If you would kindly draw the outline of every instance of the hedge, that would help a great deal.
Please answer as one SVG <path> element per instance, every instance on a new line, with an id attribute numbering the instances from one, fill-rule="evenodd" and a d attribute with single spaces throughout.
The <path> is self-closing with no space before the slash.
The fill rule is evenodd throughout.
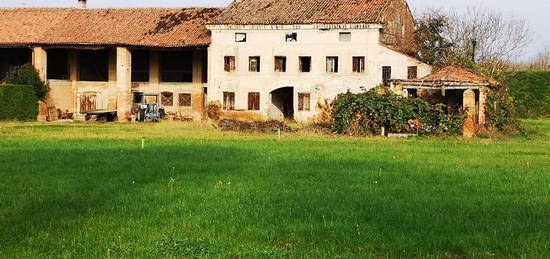
<path id="1" fill-rule="evenodd" d="M 32 86 L 26 85 L 0 85 L 0 120 L 10 120 L 29 121 L 33 121 L 37 119 L 38 111 L 38 99 Z"/>
<path id="2" fill-rule="evenodd" d="M 510 72 L 505 74 L 506 78 L 504 85 L 508 90 L 510 96 L 512 97 L 516 107 L 518 116 L 524 118 L 550 117 L 550 72 L 540 71 L 527 71 L 523 72 Z"/>

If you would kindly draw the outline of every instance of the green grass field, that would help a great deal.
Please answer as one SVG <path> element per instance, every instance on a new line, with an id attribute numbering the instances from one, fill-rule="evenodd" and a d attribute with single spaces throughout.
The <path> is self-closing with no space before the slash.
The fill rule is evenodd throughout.
<path id="1" fill-rule="evenodd" d="M 456 257 L 509 258 L 550 258 L 550 120 L 528 120 L 529 136 L 496 140 L 484 139 L 464 140 L 459 137 L 399 139 L 337 137 L 286 133 L 279 141 L 275 135 L 219 132 L 207 125 L 167 123 L 134 125 L 126 124 L 74 124 L 0 123 L 0 258 L 53 257 L 242 257 L 390 257 L 452 258 Z M 141 138 L 145 136 L 145 149 L 141 150 Z"/>

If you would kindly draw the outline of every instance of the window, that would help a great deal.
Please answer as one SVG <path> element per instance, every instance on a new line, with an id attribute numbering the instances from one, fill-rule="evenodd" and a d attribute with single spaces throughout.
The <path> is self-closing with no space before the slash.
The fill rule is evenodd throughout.
<path id="1" fill-rule="evenodd" d="M 185 93 L 180 93 L 178 97 L 179 97 L 178 102 L 179 100 L 179 106 L 182 106 L 187 107 L 191 106 L 192 102 L 191 94 Z"/>
<path id="2" fill-rule="evenodd" d="M 160 59 L 161 79 L 162 82 L 192 82 L 193 78 L 193 57 L 192 52 L 182 51 L 166 51 L 161 53 Z"/>
<path id="3" fill-rule="evenodd" d="M 408 69 L 408 77 L 406 78 L 411 79 L 416 79 L 417 77 L 417 66 L 409 66 Z"/>
<path id="4" fill-rule="evenodd" d="M 149 53 L 148 51 L 138 50 L 133 50 L 132 53 L 132 82 L 149 82 Z"/>
<path id="5" fill-rule="evenodd" d="M 233 92 L 224 92 L 223 95 L 224 99 L 223 100 L 223 109 L 226 110 L 235 110 L 235 93 Z"/>
<path id="6" fill-rule="evenodd" d="M 173 106 L 173 93 L 171 92 L 162 92 L 161 95 L 161 104 L 164 106 Z"/>
<path id="7" fill-rule="evenodd" d="M 50 79 L 66 80 L 69 79 L 69 70 L 68 55 L 68 51 L 64 49 L 48 49 L 47 52 L 47 78 Z"/>
<path id="8" fill-rule="evenodd" d="M 299 66 L 300 72 L 311 72 L 311 57 L 307 56 L 303 56 L 305 57 L 299 57 Z"/>
<path id="9" fill-rule="evenodd" d="M 351 32 L 340 32 L 339 35 L 339 41 L 342 42 L 351 42 Z"/>
<path id="10" fill-rule="evenodd" d="M 260 93 L 258 92 L 249 92 L 248 95 L 248 110 L 260 110 Z"/>
<path id="11" fill-rule="evenodd" d="M 235 33 L 235 42 L 246 42 L 247 40 L 247 34 L 245 33 Z"/>
<path id="12" fill-rule="evenodd" d="M 108 76 L 109 58 L 108 51 L 104 50 L 81 50 L 78 52 L 79 68 L 79 81 L 108 81 Z"/>
<path id="13" fill-rule="evenodd" d="M 224 71 L 228 72 L 232 72 L 235 71 L 235 56 L 225 56 L 224 59 Z"/>
<path id="14" fill-rule="evenodd" d="M 298 93 L 298 110 L 301 111 L 310 111 L 310 93 Z"/>
<path id="15" fill-rule="evenodd" d="M 286 72 L 286 57 L 280 56 L 276 56 L 275 59 L 274 66 L 274 70 L 277 72 Z"/>
<path id="16" fill-rule="evenodd" d="M 365 57 L 353 57 L 353 72 L 356 72 L 361 73 L 365 71 Z"/>
<path id="17" fill-rule="evenodd" d="M 326 66 L 326 71 L 330 73 L 337 73 L 338 71 L 338 57 L 327 57 Z"/>
<path id="18" fill-rule="evenodd" d="M 383 66 L 382 70 L 382 74 L 383 84 L 385 86 L 389 86 L 391 77 L 391 66 Z"/>
<path id="19" fill-rule="evenodd" d="M 260 72 L 260 58 L 259 56 L 255 56 L 253 57 L 249 57 L 249 71 L 252 72 Z"/>
<path id="20" fill-rule="evenodd" d="M 294 33 L 286 33 L 285 40 L 287 42 L 297 42 L 297 33 L 293 32 Z"/>

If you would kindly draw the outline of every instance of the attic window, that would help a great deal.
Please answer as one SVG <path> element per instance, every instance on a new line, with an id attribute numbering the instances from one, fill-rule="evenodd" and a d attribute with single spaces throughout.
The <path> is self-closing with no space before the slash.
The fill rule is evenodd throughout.
<path id="1" fill-rule="evenodd" d="M 351 42 L 351 32 L 340 32 L 339 35 L 339 41 L 342 42 Z"/>
<path id="2" fill-rule="evenodd" d="M 295 32 L 291 32 L 293 33 L 286 33 L 285 40 L 285 41 L 290 43 L 291 42 L 297 42 L 297 33 Z"/>
<path id="3" fill-rule="evenodd" d="M 247 40 L 247 34 L 245 33 L 235 33 L 235 42 L 246 42 Z"/>

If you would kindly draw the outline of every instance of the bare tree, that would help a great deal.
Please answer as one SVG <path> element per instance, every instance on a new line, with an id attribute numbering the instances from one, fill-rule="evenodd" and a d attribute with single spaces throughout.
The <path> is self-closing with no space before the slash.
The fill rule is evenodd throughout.
<path id="1" fill-rule="evenodd" d="M 507 16 L 499 12 L 475 8 L 469 8 L 461 12 L 455 11 L 447 12 L 439 10 L 429 10 L 419 19 L 419 25 L 425 23 L 427 19 L 446 20 L 441 25 L 438 37 L 443 38 L 442 42 L 447 42 L 445 51 L 440 49 L 438 53 L 445 53 L 438 56 L 439 60 L 433 64 L 438 66 L 453 65 L 458 65 L 470 67 L 481 68 L 487 76 L 493 77 L 508 64 L 517 62 L 518 58 L 522 56 L 525 49 L 530 42 L 530 32 L 525 20 L 518 19 L 512 16 Z M 424 54 L 420 53 L 420 56 L 431 56 Z"/>
<path id="2" fill-rule="evenodd" d="M 526 64 L 524 65 L 525 69 L 534 70 L 539 70 L 550 71 L 550 49 L 548 46 L 544 51 L 540 53 Z"/>

